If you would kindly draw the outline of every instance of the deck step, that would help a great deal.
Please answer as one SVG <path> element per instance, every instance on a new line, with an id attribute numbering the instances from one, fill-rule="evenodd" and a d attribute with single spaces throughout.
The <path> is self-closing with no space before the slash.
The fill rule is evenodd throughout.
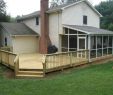
<path id="1" fill-rule="evenodd" d="M 39 75 L 43 74 L 43 71 L 18 71 L 18 74 L 27 75 L 25 74 L 30 75 Z"/>
<path id="2" fill-rule="evenodd" d="M 43 77 L 43 73 L 42 75 L 26 75 L 28 74 L 24 75 L 22 74 L 18 74 L 17 73 L 16 78 L 42 78 Z"/>

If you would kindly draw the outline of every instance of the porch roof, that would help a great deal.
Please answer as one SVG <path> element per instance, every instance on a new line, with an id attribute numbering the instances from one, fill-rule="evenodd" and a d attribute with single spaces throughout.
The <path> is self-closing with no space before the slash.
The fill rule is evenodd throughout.
<path id="1" fill-rule="evenodd" d="M 112 34 L 113 36 L 113 31 L 105 30 L 106 29 L 101 29 L 94 27 L 90 26 L 86 26 L 72 25 L 63 25 L 63 27 L 75 30 L 83 32 L 87 34 L 93 34 L 97 35 L 104 34 Z"/>

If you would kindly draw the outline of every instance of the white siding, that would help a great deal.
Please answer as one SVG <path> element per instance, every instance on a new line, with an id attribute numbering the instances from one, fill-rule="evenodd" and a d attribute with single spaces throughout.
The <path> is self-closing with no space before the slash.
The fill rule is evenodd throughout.
<path id="1" fill-rule="evenodd" d="M 36 18 L 32 18 L 24 20 L 23 21 L 24 25 L 25 24 L 36 32 L 40 34 L 40 16 L 39 18 L 39 25 L 36 25 Z"/>
<path id="2" fill-rule="evenodd" d="M 69 7 L 63 10 L 62 15 L 62 20 L 63 24 L 74 25 L 83 25 L 83 15 L 86 15 L 88 18 L 88 24 L 86 25 L 95 27 L 99 28 L 100 26 L 100 18 L 88 5 L 84 2 L 81 3 L 70 7 Z"/>
<path id="3" fill-rule="evenodd" d="M 49 34 L 52 44 L 56 46 L 58 49 L 59 47 L 59 35 L 62 31 L 62 22 L 61 13 L 53 13 L 49 15 Z"/>
<path id="4" fill-rule="evenodd" d="M 37 53 L 38 52 L 39 42 L 39 38 L 38 37 L 30 36 L 22 36 L 20 37 L 13 37 L 13 53 L 19 54 L 22 53 Z"/>
<path id="5" fill-rule="evenodd" d="M 3 30 L 1 32 L 1 46 L 4 47 L 5 45 L 5 38 L 7 38 L 7 45 L 8 47 L 12 47 L 12 39 L 8 32 L 7 32 Z"/>

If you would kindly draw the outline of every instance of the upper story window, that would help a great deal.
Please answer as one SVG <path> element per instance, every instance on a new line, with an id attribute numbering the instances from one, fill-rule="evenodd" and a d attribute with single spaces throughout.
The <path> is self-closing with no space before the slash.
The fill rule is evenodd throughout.
<path id="1" fill-rule="evenodd" d="M 36 25 L 39 25 L 39 17 L 36 17 Z"/>
<path id="2" fill-rule="evenodd" d="M 85 14 L 83 17 L 83 24 L 86 25 L 87 25 L 87 16 Z"/>

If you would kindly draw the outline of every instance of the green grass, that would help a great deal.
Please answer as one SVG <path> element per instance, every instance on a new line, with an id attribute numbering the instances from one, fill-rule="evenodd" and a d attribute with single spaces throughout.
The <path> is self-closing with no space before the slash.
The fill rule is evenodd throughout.
<path id="1" fill-rule="evenodd" d="M 66 71 L 68 72 L 63 72 L 59 74 L 42 79 L 8 79 L 3 76 L 2 72 L 4 72 L 4 67 L 1 68 L 1 65 L 0 68 L 0 95 L 113 95 L 113 72 L 112 65 L 113 67 L 113 62 L 109 62 L 105 64 L 95 65 L 91 65 L 85 68 L 77 68 L 72 70 Z"/>

